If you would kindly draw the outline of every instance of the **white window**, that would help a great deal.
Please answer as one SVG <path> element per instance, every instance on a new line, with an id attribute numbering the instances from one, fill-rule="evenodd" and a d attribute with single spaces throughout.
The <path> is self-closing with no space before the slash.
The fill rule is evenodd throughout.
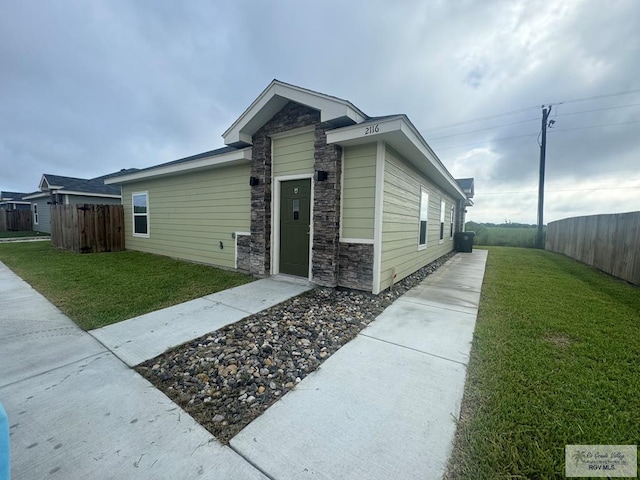
<path id="1" fill-rule="evenodd" d="M 419 240 L 418 245 L 419 249 L 426 248 L 427 243 L 428 223 L 428 211 L 429 197 L 426 191 L 421 189 L 420 209 L 419 224 Z"/>
<path id="2" fill-rule="evenodd" d="M 149 237 L 149 219 L 148 196 L 148 192 L 132 193 L 133 221 L 133 235 L 141 237 Z"/>
<path id="3" fill-rule="evenodd" d="M 441 200 L 440 222 L 440 228 L 439 243 L 442 243 L 444 240 L 444 233 L 445 215 L 445 211 L 446 205 L 444 200 Z"/>
<path id="4" fill-rule="evenodd" d="M 38 225 L 38 205 L 39 204 L 35 203 L 33 205 L 33 223 L 36 225 Z"/>
<path id="5" fill-rule="evenodd" d="M 453 204 L 450 209 L 450 239 L 453 239 L 454 233 L 455 210 L 454 205 Z"/>

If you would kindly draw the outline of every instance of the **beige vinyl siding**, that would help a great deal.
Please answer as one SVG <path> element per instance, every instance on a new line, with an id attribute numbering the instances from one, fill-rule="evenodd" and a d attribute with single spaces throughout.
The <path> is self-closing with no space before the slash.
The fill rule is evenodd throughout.
<path id="1" fill-rule="evenodd" d="M 396 273 L 396 282 L 409 275 L 430 262 L 453 250 L 453 242 L 446 233 L 447 220 L 445 216 L 445 238 L 443 242 L 439 242 L 441 199 L 445 200 L 447 210 L 453 203 L 452 197 L 446 195 L 427 178 L 412 167 L 395 152 L 387 146 L 385 158 L 382 239 L 380 290 L 390 287 L 393 273 Z M 426 247 L 418 247 L 419 238 L 420 198 L 421 187 L 425 189 L 429 196 L 427 235 Z"/>
<path id="2" fill-rule="evenodd" d="M 289 175 L 306 174 L 313 173 L 314 167 L 314 144 L 315 138 L 313 130 L 309 132 L 273 139 L 272 144 L 273 152 L 272 165 L 274 177 Z"/>
<path id="3" fill-rule="evenodd" d="M 344 148 L 343 174 L 342 215 L 342 238 L 357 239 L 366 239 L 373 240 L 374 236 L 375 201 L 376 163 L 376 143 L 366 145 L 349 147 Z"/>
<path id="4" fill-rule="evenodd" d="M 122 189 L 125 220 L 125 238 L 126 248 L 231 268 L 235 268 L 235 241 L 232 236 L 235 231 L 250 231 L 250 168 L 248 164 L 238 165 L 141 181 L 123 185 Z M 148 192 L 149 238 L 133 237 L 132 202 L 132 193 Z M 223 241 L 223 250 L 219 247 Z"/>

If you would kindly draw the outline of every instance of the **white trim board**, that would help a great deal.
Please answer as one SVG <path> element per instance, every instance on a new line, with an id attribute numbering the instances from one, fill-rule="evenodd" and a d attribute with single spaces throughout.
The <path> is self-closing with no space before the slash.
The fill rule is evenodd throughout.
<path id="1" fill-rule="evenodd" d="M 375 198 L 374 233 L 373 271 L 372 286 L 372 294 L 380 294 L 381 276 L 382 248 L 382 236 L 384 197 L 384 178 L 386 155 L 386 146 L 384 141 L 378 141 L 376 152 L 376 175 Z"/>
<path id="2" fill-rule="evenodd" d="M 313 227 L 314 201 L 314 189 L 313 173 L 306 174 L 286 175 L 272 178 L 272 213 L 271 232 L 271 260 L 270 271 L 271 275 L 279 275 L 280 245 L 280 223 L 281 183 L 286 181 L 306 179 L 310 179 L 310 214 L 309 237 L 309 270 L 307 279 L 311 282 L 312 274 L 312 261 L 313 239 L 314 228 Z"/>

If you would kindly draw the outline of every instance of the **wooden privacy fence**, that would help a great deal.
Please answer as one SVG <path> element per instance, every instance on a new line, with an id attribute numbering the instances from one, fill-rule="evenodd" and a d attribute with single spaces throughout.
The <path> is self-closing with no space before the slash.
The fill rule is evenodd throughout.
<path id="1" fill-rule="evenodd" d="M 22 210 L 0 210 L 0 231 L 32 231 L 32 215 L 31 210 L 24 209 Z"/>
<path id="2" fill-rule="evenodd" d="M 597 215 L 571 218 L 550 222 L 547 226 L 545 249 L 563 254 L 635 284 L 640 285 L 640 211 L 630 213 Z"/>
<path id="3" fill-rule="evenodd" d="M 124 250 L 124 214 L 122 205 L 69 204 L 71 205 L 51 205 L 51 244 L 62 249 L 82 253 L 111 252 Z"/>

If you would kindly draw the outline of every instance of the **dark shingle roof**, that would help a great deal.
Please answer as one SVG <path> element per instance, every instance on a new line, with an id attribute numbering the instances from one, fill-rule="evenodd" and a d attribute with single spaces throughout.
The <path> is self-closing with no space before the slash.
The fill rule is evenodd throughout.
<path id="1" fill-rule="evenodd" d="M 126 169 L 121 169 L 120 171 L 108 174 L 91 179 L 92 181 L 95 180 L 104 181 L 105 179 L 115 177 L 132 173 L 139 171 L 139 169 L 135 168 L 130 168 Z"/>
<path id="2" fill-rule="evenodd" d="M 212 157 L 226 153 L 244 149 L 226 146 L 221 148 L 216 149 L 190 156 L 160 164 L 145 168 L 137 170 L 131 168 L 132 172 L 126 172 L 129 173 L 133 173 L 133 170 L 140 172 L 143 172 L 163 167 L 184 163 L 202 158 Z"/>
<path id="3" fill-rule="evenodd" d="M 85 179 L 47 174 L 43 174 L 44 177 L 49 185 L 59 187 L 63 190 L 84 193 L 112 195 L 120 195 L 120 186 L 105 185 L 102 179 L 99 177 L 95 179 Z"/>
<path id="4" fill-rule="evenodd" d="M 0 191 L 0 201 L 22 201 L 23 197 L 28 194 L 26 193 L 18 192 Z"/>

